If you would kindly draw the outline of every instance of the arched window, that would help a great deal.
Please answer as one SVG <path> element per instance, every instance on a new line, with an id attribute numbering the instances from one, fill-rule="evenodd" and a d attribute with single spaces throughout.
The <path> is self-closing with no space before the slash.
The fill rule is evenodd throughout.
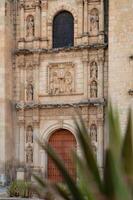
<path id="1" fill-rule="evenodd" d="M 74 19 L 71 13 L 67 11 L 63 11 L 59 13 L 54 17 L 53 24 L 53 48 L 69 47 L 73 46 L 74 42 Z"/>

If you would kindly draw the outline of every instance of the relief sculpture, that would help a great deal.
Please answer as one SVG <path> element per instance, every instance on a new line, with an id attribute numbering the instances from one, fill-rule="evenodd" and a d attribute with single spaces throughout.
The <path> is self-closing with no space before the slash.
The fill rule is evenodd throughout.
<path id="1" fill-rule="evenodd" d="M 97 35 L 99 31 L 99 16 L 98 11 L 95 7 L 94 10 L 93 8 L 90 14 L 90 31 L 92 35 Z"/>
<path id="2" fill-rule="evenodd" d="M 28 164 L 32 164 L 33 162 L 33 149 L 31 145 L 28 145 L 27 149 L 26 147 L 26 163 Z"/>
<path id="3" fill-rule="evenodd" d="M 25 36 L 29 37 L 33 37 L 34 35 L 34 17 L 31 15 L 30 14 L 27 18 L 26 23 L 26 29 L 27 35 Z"/>
<path id="4" fill-rule="evenodd" d="M 74 92 L 74 66 L 71 64 L 60 64 L 54 65 L 54 63 L 52 67 L 52 64 L 49 68 L 49 93 L 54 95 L 61 94 L 72 94 L 70 93 Z"/>

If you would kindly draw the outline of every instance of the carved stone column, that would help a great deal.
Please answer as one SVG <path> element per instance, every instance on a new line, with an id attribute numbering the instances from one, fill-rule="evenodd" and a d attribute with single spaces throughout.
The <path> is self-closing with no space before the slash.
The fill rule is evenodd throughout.
<path id="1" fill-rule="evenodd" d="M 39 146 L 37 142 L 37 140 L 39 136 L 39 123 L 37 122 L 35 123 L 34 124 L 34 131 L 33 135 L 34 139 L 34 151 L 33 156 L 34 168 L 37 169 L 39 168 Z"/>
<path id="2" fill-rule="evenodd" d="M 98 141 L 97 152 L 97 158 L 98 164 L 101 169 L 103 168 L 104 154 L 104 125 L 103 112 L 103 108 L 101 105 L 98 109 L 98 114 L 97 118 L 98 116 L 97 124 L 98 128 L 97 126 L 98 134 L 97 133 L 98 137 Z"/>
<path id="3" fill-rule="evenodd" d="M 78 36 L 80 37 L 83 33 L 83 0 L 78 0 Z"/>
<path id="4" fill-rule="evenodd" d="M 37 41 L 40 37 L 40 33 L 41 23 L 40 25 L 41 17 L 41 13 L 40 4 L 40 0 L 36 0 L 36 4 L 35 17 L 35 37 Z"/>
<path id="5" fill-rule="evenodd" d="M 34 95 L 33 100 L 36 102 L 38 102 L 39 94 L 39 63 L 40 65 L 39 60 L 39 55 L 38 54 L 34 54 L 33 70 L 33 77 L 34 91 Z"/>
<path id="6" fill-rule="evenodd" d="M 104 0 L 101 0 L 101 8 L 100 12 L 101 14 L 99 16 L 99 31 L 102 32 L 104 31 Z"/>
<path id="7" fill-rule="evenodd" d="M 19 122 L 19 137 L 20 135 L 19 140 L 19 159 L 20 163 L 24 163 L 25 161 L 25 132 L 24 125 L 24 121 L 20 121 L 22 122 Z"/>
<path id="8" fill-rule="evenodd" d="M 100 51 L 99 53 L 98 60 L 98 96 L 99 98 L 103 98 L 104 96 L 104 51 Z"/>
<path id="9" fill-rule="evenodd" d="M 85 35 L 88 31 L 88 0 L 84 0 L 84 33 Z"/>
<path id="10" fill-rule="evenodd" d="M 47 26 L 47 16 L 48 2 L 49 1 L 46 0 L 42 1 L 41 10 L 42 8 L 41 13 L 41 32 L 42 46 L 43 48 L 47 48 L 48 33 Z"/>
<path id="11" fill-rule="evenodd" d="M 24 38 L 24 27 L 25 29 L 24 22 L 24 0 L 20 0 L 20 39 L 23 40 Z"/>
<path id="12" fill-rule="evenodd" d="M 87 50 L 83 52 L 83 64 L 84 74 L 83 78 L 84 82 L 84 87 L 83 85 L 84 89 L 84 94 L 85 98 L 89 99 L 88 98 L 88 51 Z"/>
<path id="13" fill-rule="evenodd" d="M 20 70 L 20 101 L 23 102 L 25 98 L 25 85 L 24 82 L 25 84 L 24 71 L 24 67 L 26 66 L 23 65 L 21 65 L 19 66 Z"/>

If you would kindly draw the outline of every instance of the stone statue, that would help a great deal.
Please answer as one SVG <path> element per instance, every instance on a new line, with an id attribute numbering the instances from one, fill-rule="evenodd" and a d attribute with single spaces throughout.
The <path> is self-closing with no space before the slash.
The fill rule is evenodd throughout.
<path id="1" fill-rule="evenodd" d="M 34 92 L 33 89 L 33 85 L 32 84 L 28 84 L 26 91 L 27 101 L 33 101 Z"/>
<path id="2" fill-rule="evenodd" d="M 97 64 L 94 60 L 91 64 L 90 71 L 90 77 L 93 78 L 97 78 L 98 74 L 97 76 L 98 73 Z"/>
<path id="3" fill-rule="evenodd" d="M 97 35 L 99 31 L 99 17 L 98 10 L 97 9 L 93 9 L 91 12 L 90 19 L 90 30 L 92 34 Z"/>
<path id="4" fill-rule="evenodd" d="M 66 92 L 68 93 L 72 92 L 72 85 L 73 79 L 71 74 L 68 70 L 68 72 L 66 72 L 65 77 L 65 82 Z"/>
<path id="5" fill-rule="evenodd" d="M 56 72 L 53 72 L 52 77 L 51 75 L 50 86 L 50 92 L 53 94 L 58 94 L 59 92 L 59 81 L 58 76 Z"/>
<path id="6" fill-rule="evenodd" d="M 93 142 L 97 142 L 97 128 L 95 124 L 92 124 L 90 128 L 90 133 L 91 141 Z"/>
<path id="7" fill-rule="evenodd" d="M 93 98 L 97 98 L 97 82 L 96 81 L 92 81 L 90 87 L 90 97 Z"/>
<path id="8" fill-rule="evenodd" d="M 29 143 L 33 143 L 33 130 L 31 126 L 30 125 L 27 129 L 26 136 L 26 142 Z"/>
<path id="9" fill-rule="evenodd" d="M 64 68 L 60 68 L 59 73 L 59 91 L 60 93 L 64 93 L 65 91 L 65 79 Z"/>
<path id="10" fill-rule="evenodd" d="M 27 32 L 27 37 L 33 37 L 34 35 L 34 17 L 31 15 L 27 17 L 27 28 L 26 26 Z"/>
<path id="11" fill-rule="evenodd" d="M 32 164 L 33 162 L 33 150 L 32 146 L 29 145 L 26 150 L 26 161 L 28 164 Z"/>

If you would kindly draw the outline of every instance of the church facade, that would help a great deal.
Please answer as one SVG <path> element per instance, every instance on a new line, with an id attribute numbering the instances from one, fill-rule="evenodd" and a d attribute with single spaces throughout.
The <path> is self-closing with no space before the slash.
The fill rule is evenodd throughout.
<path id="1" fill-rule="evenodd" d="M 45 172 L 47 177 L 58 180 L 58 174 L 44 152 L 39 146 L 36 141 L 38 137 L 54 146 L 60 154 L 64 155 L 65 163 L 69 160 L 66 153 L 73 145 L 79 151 L 73 118 L 75 114 L 74 110 L 78 109 L 80 112 L 88 130 L 92 141 L 92 146 L 96 156 L 100 168 L 102 171 L 104 159 L 104 150 L 107 144 L 106 117 L 106 111 L 110 90 L 115 104 L 120 97 L 126 98 L 127 105 L 120 104 L 126 113 L 131 97 L 128 92 L 132 93 L 132 86 L 131 80 L 127 81 L 127 93 L 119 95 L 121 88 L 116 87 L 115 82 L 123 80 L 115 74 L 115 68 L 112 58 L 117 59 L 112 51 L 115 47 L 111 45 L 108 51 L 108 6 L 107 1 L 101 0 L 70 0 L 40 0 L 29 0 L 9 1 L 3 0 L 0 4 L 0 13 L 1 17 L 0 34 L 2 38 L 0 55 L 1 59 L 0 79 L 1 81 L 1 115 L 0 152 L 2 152 L 0 162 L 2 171 L 4 162 L 13 158 L 18 162 L 34 169 L 40 169 Z M 114 17 L 110 23 L 109 31 L 110 35 L 109 39 L 110 45 L 113 37 L 112 29 Z M 111 8 L 115 14 L 112 3 Z M 114 92 L 119 90 L 118 95 Z M 122 120 L 124 114 L 121 112 Z M 111 70 L 112 65 L 114 68 Z"/>

